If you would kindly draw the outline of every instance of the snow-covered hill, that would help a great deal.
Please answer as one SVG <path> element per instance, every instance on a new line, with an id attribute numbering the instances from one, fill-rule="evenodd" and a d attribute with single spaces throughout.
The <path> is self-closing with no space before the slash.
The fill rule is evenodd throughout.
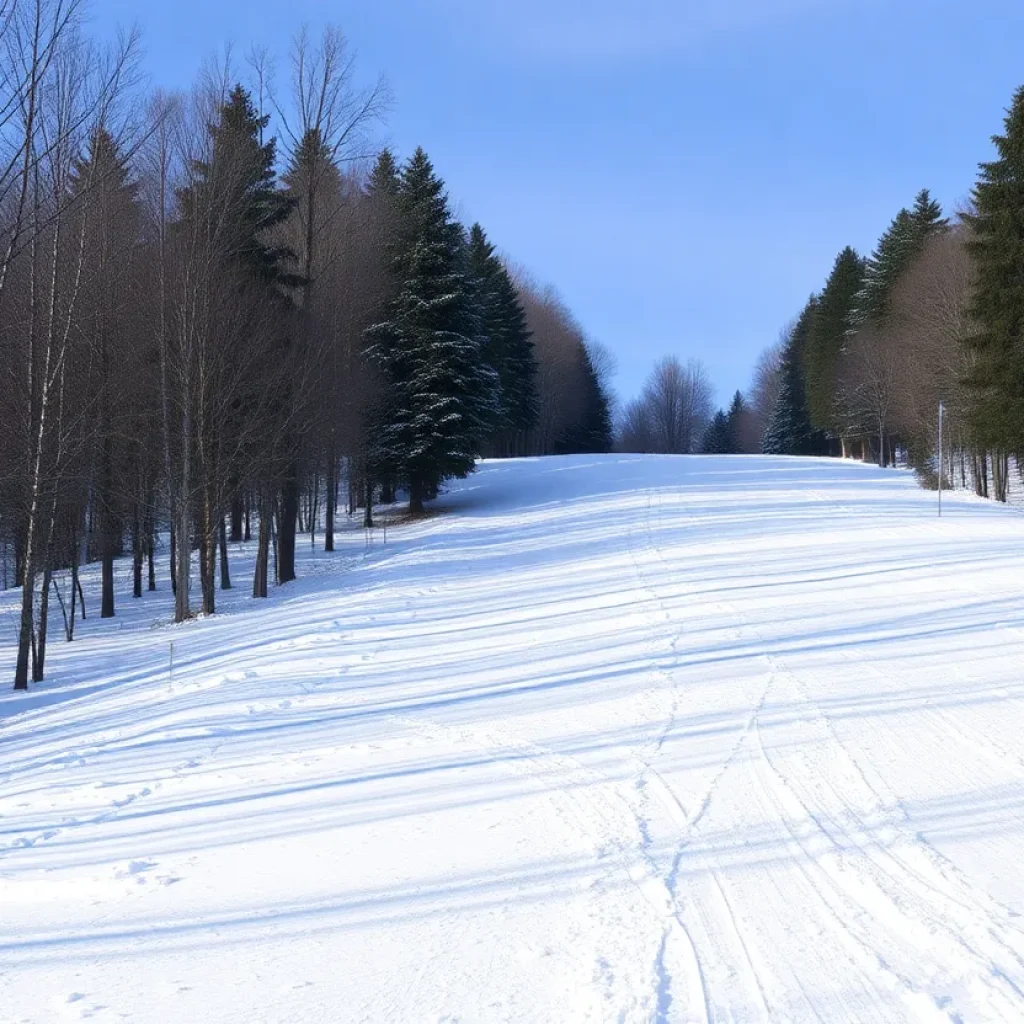
<path id="1" fill-rule="evenodd" d="M 1024 515 L 958 494 L 937 520 L 934 499 L 901 473 L 834 461 L 745 458 L 581 457 L 490 463 L 440 501 L 445 514 L 372 540 L 351 533 L 336 556 L 307 553 L 299 581 L 260 603 L 247 599 L 244 551 L 235 560 L 238 584 L 215 619 L 170 628 L 167 591 L 122 604 L 116 623 L 88 620 L 73 646 L 52 639 L 51 682 L 28 696 L 0 695 L 0 1021 L 180 1022 L 515 1021 L 1004 1021 L 1024 1019 Z M 13 674 L 14 593 L 0 594 L 0 681 Z"/>

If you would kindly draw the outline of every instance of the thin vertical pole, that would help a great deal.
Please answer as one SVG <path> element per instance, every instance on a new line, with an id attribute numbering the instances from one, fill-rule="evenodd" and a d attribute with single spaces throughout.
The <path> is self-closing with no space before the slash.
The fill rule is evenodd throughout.
<path id="1" fill-rule="evenodd" d="M 938 516 L 942 517 L 942 500 L 943 478 L 944 469 L 943 466 L 943 422 L 944 406 L 940 400 L 938 410 Z"/>

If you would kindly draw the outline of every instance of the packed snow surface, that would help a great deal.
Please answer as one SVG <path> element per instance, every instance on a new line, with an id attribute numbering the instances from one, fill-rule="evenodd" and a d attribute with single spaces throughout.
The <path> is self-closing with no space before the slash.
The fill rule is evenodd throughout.
<path id="1" fill-rule="evenodd" d="M 306 550 L 298 580 L 259 603 L 248 598 L 249 549 L 233 550 L 236 584 L 216 618 L 170 627 L 168 587 L 133 603 L 122 585 L 116 622 L 88 620 L 71 646 L 52 627 L 49 682 L 26 696 L 0 696 L 0 1021 L 264 1022 L 431 1021 L 1022 1021 L 1024 1013 L 1024 515 L 962 494 L 947 498 L 944 518 L 908 474 L 831 460 L 607 456 L 488 463 L 439 501 L 437 517 L 369 537 L 353 529 L 333 556 Z M 0 594 L 0 679 L 12 676 L 15 593 Z"/>

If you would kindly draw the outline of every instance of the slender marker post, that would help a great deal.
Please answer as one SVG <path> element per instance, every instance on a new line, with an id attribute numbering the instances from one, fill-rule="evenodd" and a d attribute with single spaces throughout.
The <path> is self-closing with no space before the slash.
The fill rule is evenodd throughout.
<path id="1" fill-rule="evenodd" d="M 938 408 L 938 516 L 942 518 L 942 510 L 943 468 L 943 423 L 944 405 L 940 400 Z"/>

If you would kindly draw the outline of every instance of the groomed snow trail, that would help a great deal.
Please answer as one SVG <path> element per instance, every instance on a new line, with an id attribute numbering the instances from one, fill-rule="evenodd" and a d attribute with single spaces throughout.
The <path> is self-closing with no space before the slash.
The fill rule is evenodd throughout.
<path id="1" fill-rule="evenodd" d="M 73 646 L 51 639 L 51 682 L 26 696 L 0 695 L 0 1021 L 258 1022 L 439 1021 L 1007 1021 L 1024 1019 L 1024 520 L 1020 513 L 957 494 L 935 518 L 935 499 L 902 473 L 829 460 L 606 456 L 487 463 L 438 502 L 443 514 L 372 540 L 353 530 L 333 556 L 306 552 L 300 579 L 261 603 L 248 600 L 250 551 L 233 551 L 236 581 L 217 618 L 170 627 L 168 589 L 135 602 L 121 595 L 116 622 L 86 621 Z M 13 675 L 16 594 L 0 593 L 0 681 Z"/>

